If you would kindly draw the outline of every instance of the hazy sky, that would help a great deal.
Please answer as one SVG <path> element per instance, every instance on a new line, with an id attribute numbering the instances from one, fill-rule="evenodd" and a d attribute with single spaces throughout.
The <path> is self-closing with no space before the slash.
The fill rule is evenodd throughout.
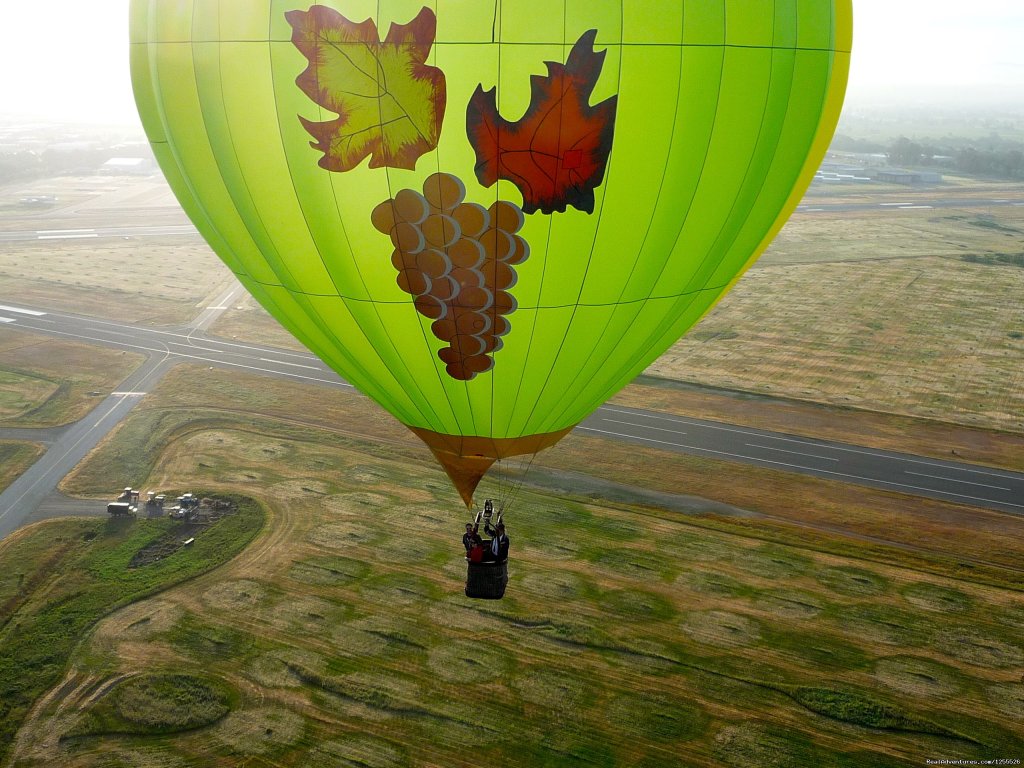
<path id="1" fill-rule="evenodd" d="M 904 99 L 913 88 L 924 88 L 930 96 L 945 94 L 953 102 L 982 93 L 1005 93 L 1008 102 L 1024 106 L 1024 0 L 854 0 L 855 42 L 848 103 L 862 105 L 887 86 Z M 126 49 L 128 0 L 49 0 L 45 2 L 0 0 L 0 114 L 31 114 L 49 118 L 86 122 L 137 123 L 130 87 Z"/>

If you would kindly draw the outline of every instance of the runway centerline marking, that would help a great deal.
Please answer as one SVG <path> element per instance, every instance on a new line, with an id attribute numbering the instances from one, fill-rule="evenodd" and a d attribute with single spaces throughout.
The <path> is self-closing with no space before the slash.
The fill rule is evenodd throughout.
<path id="1" fill-rule="evenodd" d="M 647 426 L 618 420 L 602 418 L 602 422 L 626 425 L 629 426 L 635 426 L 641 429 L 650 429 L 667 432 L 679 435 L 684 435 L 687 433 L 676 429 Z"/>
<path id="2" fill-rule="evenodd" d="M 264 358 L 259 358 L 259 361 L 269 363 L 302 368 L 313 370 L 322 370 L 322 367 L 306 365 L 295 363 Z"/>
<path id="3" fill-rule="evenodd" d="M 748 443 L 744 443 L 748 447 L 752 447 L 764 450 L 774 451 L 816 459 L 837 462 L 841 461 L 838 458 L 822 456 L 817 454 L 812 454 L 767 446 Z"/>

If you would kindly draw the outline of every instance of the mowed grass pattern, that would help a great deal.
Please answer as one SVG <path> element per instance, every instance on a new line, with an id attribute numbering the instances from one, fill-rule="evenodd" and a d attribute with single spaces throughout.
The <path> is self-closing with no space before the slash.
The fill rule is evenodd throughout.
<path id="1" fill-rule="evenodd" d="M 919 765 L 924 755 L 972 759 L 1023 754 L 1024 687 L 1022 683 L 1024 598 L 1016 593 L 704 528 L 702 517 L 522 493 L 509 521 L 513 555 L 507 598 L 497 603 L 463 597 L 462 514 L 438 470 L 350 438 L 282 429 L 273 436 L 222 425 L 172 435 L 153 470 L 154 483 L 180 487 L 194 482 L 258 496 L 270 509 L 267 527 L 249 548 L 224 568 L 107 617 L 72 660 L 77 671 L 110 682 L 139 675 L 198 674 L 231 712 L 196 730 L 145 737 L 113 733 L 87 735 L 89 713 L 116 706 L 117 685 L 88 692 L 64 691 L 45 700 L 21 731 L 14 766 L 190 766 L 194 765 L 369 766 L 757 766 L 890 767 Z"/>

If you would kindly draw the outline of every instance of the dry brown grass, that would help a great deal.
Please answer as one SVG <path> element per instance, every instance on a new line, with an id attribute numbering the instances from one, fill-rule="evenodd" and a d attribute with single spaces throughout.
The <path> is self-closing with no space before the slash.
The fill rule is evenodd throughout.
<path id="1" fill-rule="evenodd" d="M 58 386 L 55 382 L 20 373 L 13 373 L 0 369 L 0 423 L 38 407 L 57 392 Z"/>
<path id="2" fill-rule="evenodd" d="M 1019 297 L 1024 291 L 1024 268 L 973 264 L 954 259 L 926 256 L 914 259 L 765 266 L 751 271 L 711 314 L 648 369 L 649 374 L 685 382 L 946 421 L 990 429 L 1024 432 L 1024 339 Z"/>
<path id="3" fill-rule="evenodd" d="M 67 424 L 84 416 L 123 381 L 145 358 L 140 354 L 121 351 L 5 328 L 0 335 L 0 370 L 8 374 L 8 403 L 19 403 L 6 414 L 0 408 L 0 425 L 41 427 Z M 0 405 L 5 401 L 4 392 L 0 389 Z"/>
<path id="4" fill-rule="evenodd" d="M 15 480 L 45 452 L 45 445 L 24 441 L 0 440 L 0 491 L 4 490 Z"/>
<path id="5" fill-rule="evenodd" d="M 1020 252 L 1020 230 L 1024 217 L 1021 207 L 1003 206 L 988 208 L 951 208 L 916 210 L 874 210 L 803 212 L 793 215 L 761 259 L 761 265 L 814 263 L 842 261 L 885 260 L 931 256 L 959 256 L 963 254 Z M 860 199 L 834 199 L 826 202 L 840 204 L 890 202 L 893 198 L 909 202 L 919 197 L 942 197 L 928 193 L 910 192 L 885 198 L 870 196 Z M 962 199 L 971 195 L 958 192 L 952 195 Z M 806 204 L 812 207 L 819 200 L 807 200 Z M 1021 196 L 1021 188 L 1018 184 L 1014 196 Z"/>
<path id="6" fill-rule="evenodd" d="M 154 238 L 99 240 L 35 241 L 7 243 L 0 264 L 0 294 L 9 301 L 47 310 L 82 314 L 132 323 L 171 325 L 187 321 L 231 283 L 232 275 L 202 241 L 194 238 L 184 244 L 181 238 Z"/>

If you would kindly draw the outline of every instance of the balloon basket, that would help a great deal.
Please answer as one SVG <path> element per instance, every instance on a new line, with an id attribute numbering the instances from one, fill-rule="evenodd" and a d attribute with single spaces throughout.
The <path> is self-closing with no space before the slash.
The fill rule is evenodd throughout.
<path id="1" fill-rule="evenodd" d="M 475 563 L 467 561 L 467 575 L 465 593 L 467 597 L 478 599 L 501 599 L 504 595 L 508 580 L 507 560 L 499 562 L 492 561 Z"/>

